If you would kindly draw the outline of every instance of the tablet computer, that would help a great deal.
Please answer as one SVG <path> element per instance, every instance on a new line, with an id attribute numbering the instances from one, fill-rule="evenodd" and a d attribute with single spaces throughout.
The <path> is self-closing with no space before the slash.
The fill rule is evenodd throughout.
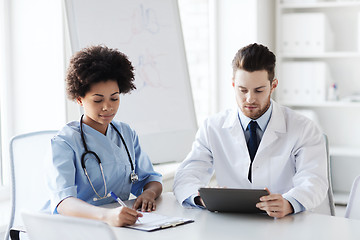
<path id="1" fill-rule="evenodd" d="M 200 188 L 199 191 L 200 195 L 209 211 L 226 212 L 254 213 L 262 213 L 266 212 L 257 208 L 256 205 L 259 201 L 260 197 L 268 195 L 267 191 L 263 189 L 245 189 L 223 188 Z"/>

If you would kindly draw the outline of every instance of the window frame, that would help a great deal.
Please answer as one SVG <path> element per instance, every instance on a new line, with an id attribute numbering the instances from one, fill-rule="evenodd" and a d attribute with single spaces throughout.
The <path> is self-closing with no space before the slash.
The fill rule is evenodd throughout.
<path id="1" fill-rule="evenodd" d="M 6 160 L 5 152 L 6 146 L 5 119 L 4 119 L 6 115 L 5 110 L 5 106 L 4 93 L 6 92 L 5 88 L 6 88 L 5 80 L 8 76 L 7 70 L 9 65 L 5 60 L 8 56 L 8 50 L 7 46 L 9 42 L 9 34 L 5 34 L 9 32 L 9 27 L 4 24 L 9 21 L 10 0 L 3 0 L 0 4 L 0 49 L 2 50 L 3 54 L 0 55 L 0 203 L 6 203 L 10 201 L 10 187 L 5 180 L 4 177 L 6 175 L 4 172 Z"/>
<path id="2" fill-rule="evenodd" d="M 6 28 L 5 24 L 7 16 L 7 12 L 9 12 L 5 10 L 8 9 L 8 0 L 2 0 L 0 6 L 0 17 L 1 15 L 0 22 L 0 46 L 1 52 L 5 53 L 5 54 L 1 54 L 0 59 L 0 90 L 1 88 L 0 97 L 0 201 L 3 194 L 2 194 L 1 190 L 4 184 L 4 159 L 5 159 L 3 155 L 4 144 L 3 143 L 5 142 L 3 136 L 4 136 L 3 131 L 3 118 L 4 114 L 3 107 L 3 99 L 4 93 L 3 95 L 4 90 L 5 74 L 6 64 L 5 66 L 6 60 L 5 62 L 6 54 L 5 47 L 6 37 L 7 36 L 5 28 Z"/>

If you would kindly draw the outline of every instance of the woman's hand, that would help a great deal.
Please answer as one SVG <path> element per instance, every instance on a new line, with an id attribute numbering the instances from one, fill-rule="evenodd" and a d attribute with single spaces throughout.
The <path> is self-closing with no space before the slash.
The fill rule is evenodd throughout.
<path id="1" fill-rule="evenodd" d="M 109 224 L 109 225 L 117 227 L 126 226 L 135 224 L 138 218 L 144 216 L 140 213 L 135 210 L 127 207 L 117 207 L 119 208 L 109 209 L 105 209 L 107 210 L 104 215 L 104 219 L 103 220 Z"/>
<path id="2" fill-rule="evenodd" d="M 133 206 L 133 209 L 141 209 L 142 212 L 148 212 L 155 211 L 156 209 L 156 203 L 155 201 L 162 191 L 162 187 L 161 183 L 157 182 L 150 182 L 145 185 L 143 193 L 139 196 L 137 198 Z"/>
<path id="3" fill-rule="evenodd" d="M 156 209 L 156 204 L 155 200 L 156 196 L 155 192 L 151 190 L 145 190 L 136 200 L 133 206 L 133 209 L 141 209 L 142 212 L 148 212 L 155 211 Z"/>

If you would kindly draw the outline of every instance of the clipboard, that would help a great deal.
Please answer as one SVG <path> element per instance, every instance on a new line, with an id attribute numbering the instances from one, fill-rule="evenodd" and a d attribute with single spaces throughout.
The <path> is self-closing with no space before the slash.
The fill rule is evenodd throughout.
<path id="1" fill-rule="evenodd" d="M 227 212 L 250 213 L 264 213 L 265 211 L 259 209 L 255 206 L 259 202 L 260 197 L 268 195 L 267 191 L 263 189 L 246 189 L 224 188 L 200 188 L 199 191 L 200 195 L 206 206 L 209 211 L 216 212 Z"/>
<path id="2" fill-rule="evenodd" d="M 172 227 L 174 227 L 185 224 L 194 222 L 194 220 L 185 218 L 175 217 L 171 217 L 158 214 L 155 213 L 143 212 L 142 211 L 143 217 L 139 218 L 140 221 L 137 221 L 134 225 L 128 226 L 126 227 L 134 229 L 148 232 L 155 231 Z"/>

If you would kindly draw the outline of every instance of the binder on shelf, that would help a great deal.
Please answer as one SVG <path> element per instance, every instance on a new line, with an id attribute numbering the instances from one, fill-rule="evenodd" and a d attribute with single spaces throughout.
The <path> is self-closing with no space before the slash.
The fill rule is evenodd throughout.
<path id="1" fill-rule="evenodd" d="M 321 61 L 296 61 L 292 62 L 288 62 L 283 62 L 281 69 L 281 79 L 279 79 L 280 84 L 277 93 L 277 97 L 280 102 L 291 104 L 303 104 L 320 103 L 326 101 L 327 95 L 328 84 L 332 81 L 329 72 L 328 67 L 326 63 Z"/>
<path id="2" fill-rule="evenodd" d="M 327 18 L 324 13 L 287 13 L 282 15 L 282 51 L 285 53 L 322 53 L 333 50 L 333 35 Z"/>

